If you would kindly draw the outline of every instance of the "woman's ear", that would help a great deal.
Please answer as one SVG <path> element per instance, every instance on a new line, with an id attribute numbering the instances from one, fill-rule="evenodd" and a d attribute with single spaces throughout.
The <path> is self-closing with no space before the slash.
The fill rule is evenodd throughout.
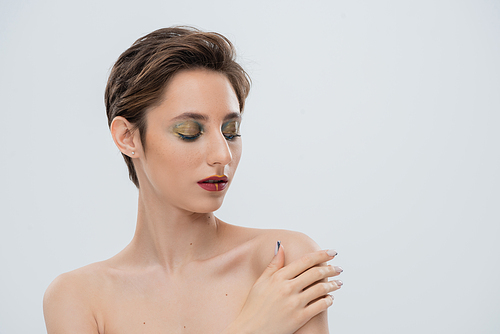
<path id="1" fill-rule="evenodd" d="M 133 125 L 127 120 L 123 116 L 118 116 L 113 119 L 110 128 L 111 134 L 114 141 L 116 145 L 122 153 L 132 158 L 138 157 L 140 153 L 140 140 L 137 131 L 133 131 L 134 129 Z"/>

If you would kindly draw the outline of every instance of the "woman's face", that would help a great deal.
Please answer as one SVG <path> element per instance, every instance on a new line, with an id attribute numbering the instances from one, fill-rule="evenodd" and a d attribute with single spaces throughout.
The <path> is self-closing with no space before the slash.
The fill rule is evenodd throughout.
<path id="1" fill-rule="evenodd" d="M 167 204 L 192 212 L 206 213 L 217 210 L 221 205 L 227 189 L 233 178 L 240 159 L 242 147 L 239 129 L 241 118 L 237 96 L 225 75 L 209 70 L 195 69 L 181 71 L 174 76 L 167 86 L 161 104 L 151 109 L 147 115 L 146 145 L 144 154 L 135 160 L 142 195 L 148 192 Z"/>

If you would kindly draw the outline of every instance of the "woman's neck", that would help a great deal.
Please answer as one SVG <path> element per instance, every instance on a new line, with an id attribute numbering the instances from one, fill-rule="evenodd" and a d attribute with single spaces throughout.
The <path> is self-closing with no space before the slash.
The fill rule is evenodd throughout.
<path id="1" fill-rule="evenodd" d="M 222 224 L 212 213 L 194 213 L 170 206 L 163 201 L 149 197 L 146 199 L 139 193 L 139 201 L 136 231 L 133 239 L 129 246 L 132 254 L 137 262 L 146 265 L 162 265 L 167 272 L 174 273 L 190 262 L 207 259 L 215 256 L 219 251 L 215 248 L 219 245 L 218 240 L 220 236 Z"/>

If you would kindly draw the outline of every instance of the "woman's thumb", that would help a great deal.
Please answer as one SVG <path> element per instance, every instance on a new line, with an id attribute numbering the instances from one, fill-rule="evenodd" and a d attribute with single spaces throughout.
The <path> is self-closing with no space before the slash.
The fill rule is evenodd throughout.
<path id="1" fill-rule="evenodd" d="M 269 264 L 264 271 L 259 279 L 263 279 L 267 278 L 271 276 L 280 269 L 284 266 L 285 258 L 284 250 L 282 245 L 280 241 L 277 241 L 277 243 L 275 249 L 275 255 Z"/>

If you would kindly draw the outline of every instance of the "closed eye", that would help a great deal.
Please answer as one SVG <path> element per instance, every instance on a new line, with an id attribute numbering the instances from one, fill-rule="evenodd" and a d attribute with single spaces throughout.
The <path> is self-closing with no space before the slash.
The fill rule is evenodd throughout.
<path id="1" fill-rule="evenodd" d="M 239 132 L 239 128 L 240 124 L 238 121 L 234 120 L 223 124 L 222 128 L 222 132 L 224 136 L 227 140 L 233 140 L 241 136 Z"/>
<path id="2" fill-rule="evenodd" d="M 177 134 L 179 137 L 180 138 L 187 141 L 193 141 L 199 137 L 200 135 L 201 137 L 202 132 L 200 132 L 195 135 L 185 135 L 181 133 L 177 133 Z"/>
<path id="3" fill-rule="evenodd" d="M 201 124 L 195 121 L 190 120 L 188 121 L 182 122 L 174 126 L 173 129 L 174 134 L 178 136 L 181 139 L 187 141 L 193 141 L 200 137 L 203 132 L 203 128 L 202 128 Z"/>
<path id="4" fill-rule="evenodd" d="M 238 137 L 242 137 L 241 136 L 240 134 L 224 134 L 224 137 L 228 140 L 233 140 Z"/>

